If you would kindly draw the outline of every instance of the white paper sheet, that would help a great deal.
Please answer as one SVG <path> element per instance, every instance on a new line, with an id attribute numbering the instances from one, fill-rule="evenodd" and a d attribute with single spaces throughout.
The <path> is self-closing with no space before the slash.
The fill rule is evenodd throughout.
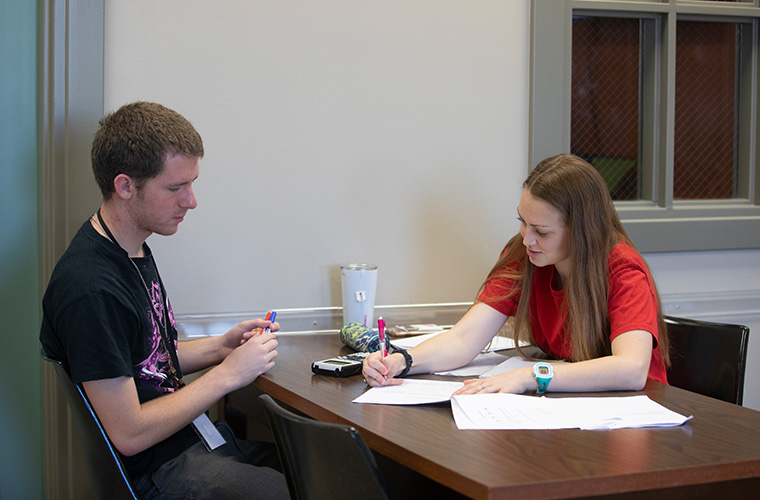
<path id="1" fill-rule="evenodd" d="M 510 356 L 498 365 L 491 368 L 480 375 L 480 378 L 486 378 L 519 368 L 524 367 L 531 367 L 537 362 L 524 359 L 519 356 Z M 553 367 L 559 364 L 564 364 L 564 362 L 552 362 Z"/>
<path id="2" fill-rule="evenodd" d="M 509 394 L 458 395 L 451 398 L 452 411 L 458 429 L 558 429 L 569 428 L 592 429 L 610 429 L 636 427 L 660 427 L 681 425 L 693 417 L 685 417 L 662 406 L 643 395 L 624 397 L 551 398 Z"/>
<path id="3" fill-rule="evenodd" d="M 442 402 L 449 401 L 451 394 L 464 385 L 462 382 L 412 379 L 405 379 L 401 385 L 373 387 L 352 401 L 356 403 L 363 403 L 397 405 L 411 405 Z"/>
<path id="4" fill-rule="evenodd" d="M 486 378 L 519 368 L 524 367 L 532 367 L 536 361 L 526 360 L 519 356 L 505 356 L 492 351 L 487 353 L 479 354 L 471 363 L 463 367 L 447 371 L 435 372 L 436 375 L 444 375 L 470 377 Z M 553 366 L 564 362 L 552 362 Z"/>
<path id="5" fill-rule="evenodd" d="M 480 377 L 483 373 L 496 368 L 502 364 L 508 358 L 495 352 L 481 353 L 472 360 L 469 364 L 459 368 L 447 371 L 435 372 L 436 375 L 448 375 L 466 377 Z"/>
<path id="6" fill-rule="evenodd" d="M 435 332 L 428 334 L 391 340 L 391 343 L 394 345 L 404 349 L 410 349 L 417 346 L 424 341 L 446 332 Z M 488 348 L 487 352 L 515 348 L 515 341 L 512 339 L 496 335 Z"/>

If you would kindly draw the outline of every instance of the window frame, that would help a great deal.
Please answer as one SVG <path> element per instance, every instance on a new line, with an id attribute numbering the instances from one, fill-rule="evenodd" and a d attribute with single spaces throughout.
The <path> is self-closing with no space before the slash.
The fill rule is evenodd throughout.
<path id="1" fill-rule="evenodd" d="M 529 157 L 531 168 L 544 158 L 570 150 L 571 85 L 572 81 L 572 21 L 574 13 L 596 16 L 632 17 L 645 19 L 645 29 L 655 30 L 652 36 L 642 36 L 644 57 L 642 61 L 641 126 L 640 154 L 642 173 L 642 201 L 615 201 L 618 213 L 629 235 L 641 252 L 702 251 L 760 248 L 760 37 L 760 0 L 752 0 L 733 3 L 695 0 L 533 0 L 531 16 L 530 135 Z M 743 36 L 740 105 L 740 149 L 737 198 L 729 200 L 673 200 L 673 166 L 675 110 L 675 66 L 676 24 L 678 20 L 717 20 L 741 23 L 750 36 Z"/>

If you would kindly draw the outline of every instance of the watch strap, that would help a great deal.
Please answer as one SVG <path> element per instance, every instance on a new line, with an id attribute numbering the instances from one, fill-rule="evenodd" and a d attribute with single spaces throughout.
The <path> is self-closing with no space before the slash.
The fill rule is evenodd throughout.
<path id="1" fill-rule="evenodd" d="M 537 395 L 543 396 L 547 389 L 549 384 L 553 377 L 553 370 L 550 364 L 545 362 L 537 362 L 533 367 L 533 375 L 537 383 Z M 539 368 L 547 368 L 548 374 L 546 375 L 539 375 Z"/>
<path id="2" fill-rule="evenodd" d="M 408 353 L 406 349 L 400 349 L 394 348 L 393 353 L 401 353 L 405 360 L 405 368 L 395 377 L 400 378 L 405 377 L 409 372 L 412 366 L 413 362 L 412 356 Z"/>
<path id="3" fill-rule="evenodd" d="M 543 395 L 548 387 L 550 380 L 551 379 L 537 378 L 537 391 L 539 395 Z"/>

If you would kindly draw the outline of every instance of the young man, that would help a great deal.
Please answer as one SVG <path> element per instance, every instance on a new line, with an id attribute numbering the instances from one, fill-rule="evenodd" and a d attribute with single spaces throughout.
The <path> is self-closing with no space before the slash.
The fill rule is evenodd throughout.
<path id="1" fill-rule="evenodd" d="M 56 266 L 43 300 L 43 319 L 40 338 L 47 355 L 62 362 L 74 383 L 82 384 L 109 437 L 122 456 L 133 483 L 144 498 L 290 498 L 273 445 L 237 441 L 225 423 L 209 424 L 204 412 L 227 393 L 247 385 L 273 367 L 277 344 L 274 334 L 262 331 L 268 326 L 275 332 L 280 326 L 258 318 L 242 322 L 223 335 L 179 343 L 170 304 L 146 239 L 152 234 L 173 235 L 189 210 L 198 206 L 191 187 L 199 172 L 199 160 L 204 154 L 201 137 L 183 116 L 156 103 L 138 102 L 123 107 L 102 119 L 92 145 L 92 166 L 104 199 L 99 210 L 83 224 Z M 191 384 L 184 385 L 182 375 L 214 366 Z"/>

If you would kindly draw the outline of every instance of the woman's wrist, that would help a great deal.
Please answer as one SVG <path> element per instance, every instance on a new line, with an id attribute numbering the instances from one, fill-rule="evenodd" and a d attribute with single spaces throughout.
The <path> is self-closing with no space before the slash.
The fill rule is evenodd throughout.
<path id="1" fill-rule="evenodd" d="M 398 354 L 402 357 L 401 371 L 397 373 L 395 377 L 402 378 L 408 375 L 413 363 L 413 360 L 410 354 L 404 349 L 395 349 L 392 355 Z"/>

